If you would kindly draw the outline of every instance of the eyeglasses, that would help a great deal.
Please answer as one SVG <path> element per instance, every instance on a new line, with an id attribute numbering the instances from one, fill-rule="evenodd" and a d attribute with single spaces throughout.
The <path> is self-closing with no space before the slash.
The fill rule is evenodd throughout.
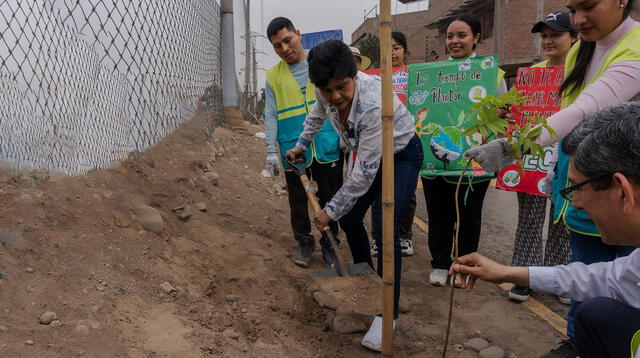
<path id="1" fill-rule="evenodd" d="M 574 196 L 574 191 L 587 184 L 598 180 L 606 178 L 611 176 L 613 174 L 607 173 L 603 173 L 598 175 L 597 175 L 579 183 L 568 187 L 561 190 L 559 192 L 562 197 L 569 201 L 572 201 Z"/>

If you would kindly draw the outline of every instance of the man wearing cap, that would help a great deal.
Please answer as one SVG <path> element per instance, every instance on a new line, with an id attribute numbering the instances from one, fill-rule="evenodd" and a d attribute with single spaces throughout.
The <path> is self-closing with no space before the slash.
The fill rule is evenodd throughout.
<path id="1" fill-rule="evenodd" d="M 315 88 L 308 78 L 307 54 L 302 48 L 300 31 L 295 28 L 289 18 L 277 17 L 270 22 L 267 29 L 267 36 L 281 61 L 267 72 L 267 79 L 265 87 L 265 109 L 266 163 L 267 171 L 273 176 L 278 176 L 281 164 L 284 168 L 291 214 L 291 226 L 298 245 L 293 259 L 295 264 L 302 267 L 309 267 L 315 247 L 314 238 L 311 234 L 311 229 L 306 192 L 299 178 L 284 162 L 284 156 L 287 151 L 294 147 L 302 131 L 302 124 L 315 101 Z M 307 175 L 318 184 L 317 194 L 321 207 L 342 187 L 342 162 L 338 135 L 328 121 L 310 145 L 306 160 Z M 321 239 L 322 258 L 327 265 L 333 265 L 334 258 L 327 239 Z M 329 224 L 337 236 L 338 230 L 337 221 Z M 276 142 L 280 153 L 279 158 L 276 148 Z"/>

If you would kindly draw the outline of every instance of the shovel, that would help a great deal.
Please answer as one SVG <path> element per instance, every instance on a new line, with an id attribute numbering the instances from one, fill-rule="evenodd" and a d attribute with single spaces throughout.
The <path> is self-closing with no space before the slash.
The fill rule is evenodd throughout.
<path id="1" fill-rule="evenodd" d="M 365 276 L 374 273 L 367 263 L 362 263 L 347 265 L 339 250 L 333 229 L 332 231 L 328 225 L 321 229 L 322 236 L 327 239 L 335 258 L 335 264 L 328 269 L 317 271 L 313 273 L 314 276 L 327 278 L 339 276 L 344 277 L 350 275 L 361 275 Z M 298 175 L 307 194 L 308 200 L 311 204 L 314 213 L 321 211 L 322 209 L 315 194 L 318 190 L 317 183 L 311 180 L 307 177 L 304 164 L 301 166 L 297 165 L 286 155 L 285 160 L 288 166 Z M 304 155 L 299 155 L 295 159 L 303 159 L 303 163 L 306 162 Z"/>

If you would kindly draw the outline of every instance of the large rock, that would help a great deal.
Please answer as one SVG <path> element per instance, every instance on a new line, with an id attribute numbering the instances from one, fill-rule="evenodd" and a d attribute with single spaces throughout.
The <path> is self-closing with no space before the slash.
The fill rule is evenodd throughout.
<path id="1" fill-rule="evenodd" d="M 164 282 L 160 284 L 160 288 L 164 293 L 169 294 L 177 291 L 173 285 L 172 285 L 168 282 Z"/>
<path id="2" fill-rule="evenodd" d="M 333 330 L 338 333 L 343 334 L 349 334 L 354 333 L 363 332 L 367 331 L 367 326 L 365 323 L 351 315 L 336 315 L 333 321 Z"/>
<path id="3" fill-rule="evenodd" d="M 57 316 L 55 312 L 47 311 L 42 314 L 39 319 L 40 324 L 47 325 L 51 324 L 53 321 L 57 319 Z"/>
<path id="4" fill-rule="evenodd" d="M 494 346 L 493 346 L 480 351 L 479 356 L 481 358 L 505 358 L 505 354 L 504 350 L 498 347 Z"/>
<path id="5" fill-rule="evenodd" d="M 367 327 L 371 324 L 373 320 L 373 316 L 355 312 L 352 310 L 343 306 L 341 306 L 337 308 L 336 312 L 336 316 L 348 316 L 354 318 L 354 319 L 363 322 Z"/>
<path id="6" fill-rule="evenodd" d="M 219 175 L 215 172 L 205 172 L 202 177 L 203 177 L 204 180 L 215 186 L 218 186 L 219 184 Z"/>
<path id="7" fill-rule="evenodd" d="M 339 305 L 339 303 L 333 296 L 329 295 L 322 291 L 317 291 L 313 293 L 313 297 L 315 300 L 321 307 L 333 310 L 337 309 Z"/>
<path id="8" fill-rule="evenodd" d="M 74 333 L 77 335 L 82 336 L 87 335 L 89 334 L 89 330 L 87 326 L 83 325 L 77 325 L 74 329 Z"/>
<path id="9" fill-rule="evenodd" d="M 158 211 L 158 210 L 150 206 L 143 204 L 138 204 L 133 206 L 134 211 L 137 219 L 143 227 L 147 230 L 158 234 L 162 233 L 164 227 L 164 223 L 162 217 Z"/>
<path id="10" fill-rule="evenodd" d="M 490 345 L 486 340 L 485 340 L 481 338 L 473 338 L 469 340 L 464 344 L 465 347 L 474 351 L 479 352 L 491 346 Z"/>

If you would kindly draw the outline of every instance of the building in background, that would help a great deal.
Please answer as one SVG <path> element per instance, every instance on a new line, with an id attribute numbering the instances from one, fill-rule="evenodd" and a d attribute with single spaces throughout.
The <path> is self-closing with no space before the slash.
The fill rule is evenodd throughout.
<path id="1" fill-rule="evenodd" d="M 508 81 L 513 79 L 519 67 L 528 66 L 541 60 L 543 56 L 539 43 L 539 37 L 530 32 L 532 26 L 553 11 L 566 9 L 566 0 L 512 0 L 508 1 L 494 0 L 440 0 L 430 2 L 429 10 L 393 15 L 392 20 L 394 30 L 404 32 L 407 37 L 410 54 L 408 64 L 437 61 L 449 58 L 445 47 L 446 29 L 451 19 L 464 12 L 472 13 L 480 19 L 482 26 L 482 37 L 477 51 L 480 55 L 487 54 L 499 54 L 501 67 L 505 71 Z M 378 36 L 378 17 L 366 18 L 352 35 L 352 45 L 356 46 L 370 35 Z M 634 18 L 638 19 L 639 10 L 634 12 Z"/>

